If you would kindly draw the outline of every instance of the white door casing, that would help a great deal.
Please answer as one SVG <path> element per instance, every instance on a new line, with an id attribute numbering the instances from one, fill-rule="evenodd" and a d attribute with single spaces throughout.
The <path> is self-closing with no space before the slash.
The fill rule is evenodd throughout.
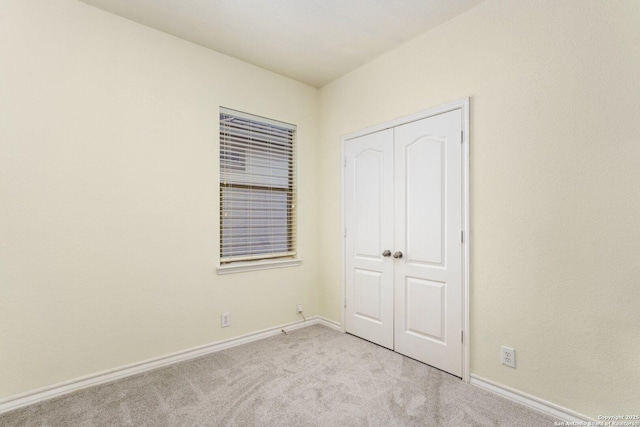
<path id="1" fill-rule="evenodd" d="M 468 98 L 405 118 L 364 130 L 344 138 L 345 168 L 344 180 L 345 262 L 345 309 L 343 317 L 346 331 L 468 380 L 468 344 L 462 341 L 462 330 L 468 328 L 468 237 L 462 242 L 462 232 L 468 229 L 468 145 L 461 130 L 468 131 Z M 402 258 L 382 257 L 381 252 L 385 250 L 402 253 Z"/>
<path id="2" fill-rule="evenodd" d="M 384 130 L 351 140 L 346 148 L 345 181 L 345 224 L 350 233 L 346 241 L 346 278 L 348 285 L 346 291 L 346 315 L 349 320 L 346 324 L 346 331 L 393 350 L 393 263 L 390 257 L 385 257 L 381 254 L 386 250 L 392 250 L 393 244 L 393 130 Z"/>

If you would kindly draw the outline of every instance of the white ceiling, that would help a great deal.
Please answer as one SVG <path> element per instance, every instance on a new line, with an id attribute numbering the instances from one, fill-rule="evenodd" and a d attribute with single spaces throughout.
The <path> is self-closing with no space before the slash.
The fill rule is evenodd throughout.
<path id="1" fill-rule="evenodd" d="M 316 87 L 320 87 L 401 44 L 460 14 L 481 2 L 483 0 L 80 0 L 101 9 L 300 81 Z"/>

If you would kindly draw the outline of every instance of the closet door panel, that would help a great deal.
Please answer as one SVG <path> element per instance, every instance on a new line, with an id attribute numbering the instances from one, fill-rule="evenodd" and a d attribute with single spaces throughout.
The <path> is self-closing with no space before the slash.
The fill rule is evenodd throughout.
<path id="1" fill-rule="evenodd" d="M 462 317 L 462 159 L 461 140 L 462 118 L 460 109 L 395 127 L 395 167 L 394 232 L 395 250 L 404 254 L 395 260 L 394 271 L 395 281 L 395 350 L 406 355 L 458 376 L 462 375 L 461 321 Z"/>
<path id="2" fill-rule="evenodd" d="M 346 278 L 346 308 L 345 313 L 346 331 L 353 334 L 393 350 L 393 279 L 393 260 L 382 255 L 385 250 L 391 250 L 393 246 L 393 130 L 386 130 L 350 140 L 345 145 L 345 223 L 347 231 L 346 242 Z"/>
<path id="3" fill-rule="evenodd" d="M 405 208 L 406 250 L 409 262 L 419 264 L 442 265 L 444 258 L 444 210 L 446 205 L 442 199 L 445 189 L 445 180 L 443 163 L 446 153 L 445 139 L 433 136 L 426 136 L 412 142 L 404 147 L 405 175 L 401 178 L 405 187 Z"/>

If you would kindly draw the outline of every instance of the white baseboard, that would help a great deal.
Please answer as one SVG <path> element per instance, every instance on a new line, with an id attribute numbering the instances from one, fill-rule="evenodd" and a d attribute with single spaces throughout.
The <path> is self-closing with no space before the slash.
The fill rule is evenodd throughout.
<path id="1" fill-rule="evenodd" d="M 489 391 L 516 402 L 564 421 L 577 422 L 575 423 L 586 422 L 594 422 L 594 420 L 584 415 L 536 397 L 507 386 L 502 385 L 476 375 L 471 373 L 470 383 L 478 387 Z"/>
<path id="2" fill-rule="evenodd" d="M 6 398 L 0 400 L 0 414 L 29 405 L 89 387 L 114 381 L 119 379 L 198 357 L 280 334 L 283 329 L 290 331 L 318 324 L 343 332 L 340 325 L 325 318 L 314 316 L 305 321 L 299 321 L 277 326 L 237 337 L 181 351 L 136 363 L 82 377 L 50 386 Z"/>
<path id="3" fill-rule="evenodd" d="M 321 316 L 317 316 L 318 323 L 322 325 L 340 332 L 344 332 L 342 325 L 338 322 L 333 321 L 328 319 Z"/>

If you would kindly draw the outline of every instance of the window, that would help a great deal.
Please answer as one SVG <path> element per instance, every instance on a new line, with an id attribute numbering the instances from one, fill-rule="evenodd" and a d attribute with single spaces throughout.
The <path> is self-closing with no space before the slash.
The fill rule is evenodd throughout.
<path id="1" fill-rule="evenodd" d="M 221 268 L 240 262 L 273 261 L 296 258 L 296 194 L 294 149 L 296 126 L 227 109 L 221 107 L 220 114 L 220 260 Z"/>

